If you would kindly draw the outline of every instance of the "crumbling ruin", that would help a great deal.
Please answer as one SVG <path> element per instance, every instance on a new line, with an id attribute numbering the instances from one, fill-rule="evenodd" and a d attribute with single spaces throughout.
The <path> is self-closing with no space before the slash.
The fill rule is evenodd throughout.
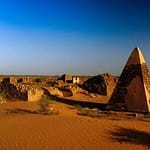
<path id="1" fill-rule="evenodd" d="M 112 93 L 115 87 L 117 82 L 117 78 L 111 75 L 111 74 L 106 73 L 104 74 L 93 77 L 89 79 L 83 83 L 83 89 L 84 89 L 90 92 L 100 94 L 100 95 L 111 96 Z"/>
<path id="2" fill-rule="evenodd" d="M 0 93 L 3 93 L 7 99 L 11 99 L 27 101 L 36 101 L 40 99 L 41 99 L 41 98 L 44 93 L 42 89 L 34 86 L 30 84 L 25 84 L 26 82 L 26 80 L 24 84 L 23 80 L 24 81 L 23 79 L 21 83 L 20 82 L 18 83 L 16 78 L 14 77 L 7 77 L 9 78 L 4 78 L 0 84 Z"/>

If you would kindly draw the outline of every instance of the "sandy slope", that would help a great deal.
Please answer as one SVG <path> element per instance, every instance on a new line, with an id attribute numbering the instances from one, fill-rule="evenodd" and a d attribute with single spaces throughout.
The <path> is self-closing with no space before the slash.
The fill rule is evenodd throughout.
<path id="1" fill-rule="evenodd" d="M 128 150 L 132 149 L 141 150 L 141 149 L 145 150 L 150 148 L 150 123 L 134 119 L 130 120 L 125 119 L 119 120 L 114 120 L 106 118 L 99 118 L 99 119 L 81 116 L 77 115 L 75 109 L 68 105 L 59 103 L 54 104 L 59 110 L 60 114 L 56 116 L 52 116 L 36 114 L 32 113 L 33 110 L 37 110 L 37 106 L 35 102 L 11 102 L 6 104 L 0 105 L 0 150 L 64 150 L 109 150 L 107 149 L 114 150 L 119 149 L 124 150 Z"/>
<path id="2" fill-rule="evenodd" d="M 109 96 L 105 96 L 99 95 L 94 98 L 91 97 L 84 94 L 78 93 L 79 94 L 74 94 L 74 95 L 69 97 L 65 97 L 66 99 L 70 99 L 85 102 L 83 101 L 88 102 L 103 103 L 108 103 L 108 102 L 110 98 Z"/>

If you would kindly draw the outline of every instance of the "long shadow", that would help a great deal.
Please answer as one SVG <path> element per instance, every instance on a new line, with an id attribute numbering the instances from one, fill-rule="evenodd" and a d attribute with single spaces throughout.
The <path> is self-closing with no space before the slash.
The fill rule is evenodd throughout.
<path id="1" fill-rule="evenodd" d="M 117 141 L 121 143 L 121 142 L 135 144 L 146 146 L 149 148 L 150 148 L 150 133 L 149 133 L 142 131 L 141 131 L 134 129 L 118 127 L 117 128 L 115 131 L 110 131 L 110 133 L 112 136 L 112 140 Z"/>
<path id="2" fill-rule="evenodd" d="M 53 100 L 54 100 L 58 102 L 64 103 L 70 105 L 79 105 L 83 107 L 96 108 L 103 110 L 105 110 L 107 104 L 92 102 L 87 102 L 75 100 L 62 98 L 56 96 L 52 96 L 51 94 L 50 98 Z"/>
<path id="3" fill-rule="evenodd" d="M 34 114 L 47 115 L 58 115 L 58 111 L 52 110 L 54 111 L 48 112 L 44 112 L 39 110 L 35 110 L 35 111 L 27 109 L 20 108 L 16 108 L 14 109 L 7 109 L 6 113 L 9 114 L 9 113 L 12 114 Z"/>
<path id="4" fill-rule="evenodd" d="M 107 104 L 93 102 L 89 102 L 81 101 L 70 99 L 68 99 L 60 97 L 53 95 L 52 96 L 46 88 L 42 88 L 44 91 L 45 95 L 46 95 L 52 100 L 54 100 L 58 102 L 64 103 L 70 105 L 79 105 L 83 107 L 96 108 L 102 110 L 106 110 L 106 108 Z"/>
<path id="5" fill-rule="evenodd" d="M 18 108 L 14 108 L 16 109 L 7 109 L 7 113 L 13 113 L 26 114 L 38 114 L 38 111 L 33 111 L 26 109 Z"/>

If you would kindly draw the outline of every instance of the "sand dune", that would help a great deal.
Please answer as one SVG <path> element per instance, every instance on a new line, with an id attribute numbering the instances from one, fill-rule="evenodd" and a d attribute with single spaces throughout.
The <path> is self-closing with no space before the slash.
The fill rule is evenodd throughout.
<path id="1" fill-rule="evenodd" d="M 43 115 L 34 113 L 34 111 L 38 109 L 36 102 L 9 102 L 0 106 L 0 150 L 5 150 L 58 150 L 62 149 L 67 150 L 105 150 L 109 149 L 113 150 L 120 149 L 124 150 L 128 149 L 145 150 L 150 148 L 150 143 L 149 145 L 150 137 L 150 129 L 149 122 L 146 122 L 134 119 L 130 120 L 127 119 L 115 120 L 108 118 L 93 118 L 82 116 L 76 115 L 76 110 L 72 107 L 68 105 L 56 102 L 53 105 L 59 109 L 59 115 L 50 116 L 48 115 Z"/>

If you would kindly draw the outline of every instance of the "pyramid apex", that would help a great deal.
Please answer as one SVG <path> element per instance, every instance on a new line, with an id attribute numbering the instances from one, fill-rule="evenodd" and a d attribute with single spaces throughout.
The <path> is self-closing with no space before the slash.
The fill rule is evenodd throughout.
<path id="1" fill-rule="evenodd" d="M 137 45 L 135 48 L 136 49 L 140 49 Z"/>
<path id="2" fill-rule="evenodd" d="M 136 64 L 141 64 L 146 63 L 142 53 L 139 47 L 135 47 L 132 52 L 128 60 L 127 65 Z"/>
<path id="3" fill-rule="evenodd" d="M 132 50 L 134 51 L 138 51 L 138 52 L 142 53 L 139 47 L 137 46 Z"/>

